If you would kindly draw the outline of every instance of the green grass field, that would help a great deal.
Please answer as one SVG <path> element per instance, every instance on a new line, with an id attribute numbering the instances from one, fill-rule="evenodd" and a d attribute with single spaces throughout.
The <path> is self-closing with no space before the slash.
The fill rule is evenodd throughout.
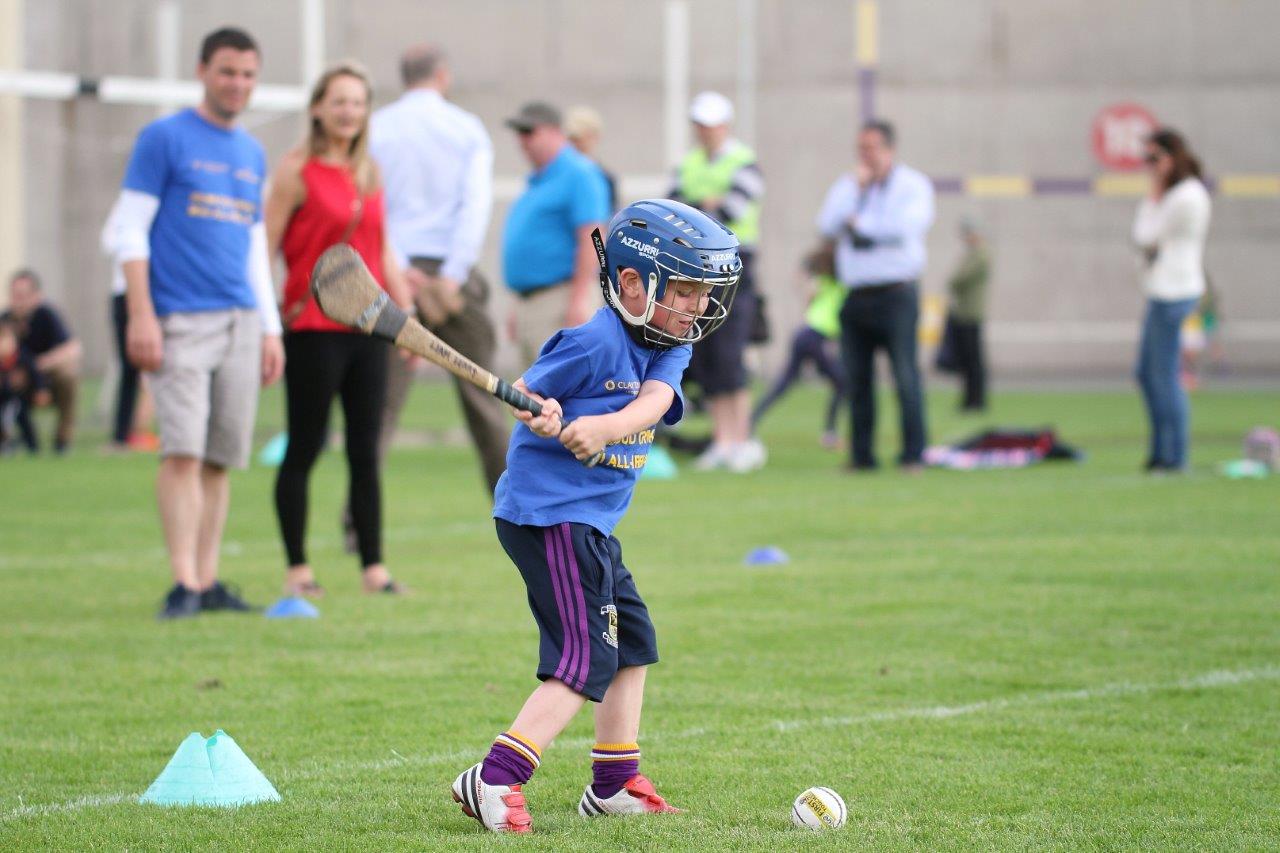
<path id="1" fill-rule="evenodd" d="M 817 443 L 820 393 L 799 391 L 777 408 L 763 430 L 772 454 L 768 468 L 753 477 L 686 473 L 676 482 L 643 481 L 619 536 L 657 623 L 664 661 L 651 672 L 642 739 L 645 769 L 683 816 L 589 823 L 574 812 L 589 771 L 590 721 L 585 714 L 548 750 L 528 793 L 537 835 L 527 839 L 489 838 L 449 800 L 448 785 L 506 725 L 534 683 L 535 633 L 517 574 L 497 545 L 474 459 L 465 446 L 399 448 L 385 472 L 387 563 L 415 592 L 402 600 L 362 596 L 353 559 L 341 553 L 335 522 L 346 478 L 340 455 L 328 453 L 312 479 L 312 561 L 329 592 L 316 622 L 219 615 L 161 625 L 153 617 L 168 580 L 152 496 L 153 458 L 98 456 L 91 435 L 70 458 L 0 459 L 0 848 L 119 849 L 797 849 L 1277 849 L 1280 827 L 1280 480 L 1231 482 L 1215 474 L 1216 463 L 1239 455 L 1244 430 L 1280 417 L 1280 393 L 1204 392 L 1194 398 L 1193 471 L 1180 478 L 1139 475 L 1145 431 L 1136 393 L 1006 393 L 986 419 L 959 419 L 950 388 L 930 398 L 933 439 L 957 438 L 985 424 L 1053 425 L 1089 453 L 1086 463 L 1004 472 L 849 475 Z M 230 811 L 144 807 L 135 802 L 188 732 L 226 729 L 281 791 L 283 802 Z M 235 476 L 223 572 L 259 604 L 278 598 L 283 559 L 270 498 L 274 472 L 257 466 Z M 792 797 L 813 784 L 834 787 L 849 803 L 849 826 L 819 837 L 790 827 Z M 444 428 L 458 417 L 445 386 L 417 389 L 410 426 Z M 743 554 L 767 543 L 790 553 L 789 565 L 748 569 Z M 278 390 L 261 407 L 261 439 L 281 422 Z M 891 404 L 882 410 L 885 456 L 897 441 Z"/>

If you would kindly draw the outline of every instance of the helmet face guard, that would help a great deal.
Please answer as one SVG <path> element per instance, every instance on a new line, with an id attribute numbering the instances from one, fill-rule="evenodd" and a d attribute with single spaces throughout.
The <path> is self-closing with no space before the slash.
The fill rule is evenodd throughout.
<path id="1" fill-rule="evenodd" d="M 600 265 L 600 280 L 606 303 L 617 312 L 636 341 L 649 348 L 666 349 L 703 340 L 725 322 L 732 307 L 742 269 L 736 237 L 712 218 L 681 203 L 664 200 L 634 203 L 616 216 L 609 226 L 608 248 L 599 230 L 592 234 Z M 672 282 L 688 282 L 704 293 L 693 312 L 666 305 L 659 306 Z M 645 304 L 638 314 L 623 306 L 620 280 L 623 269 L 634 269 L 639 274 L 645 290 Z"/>

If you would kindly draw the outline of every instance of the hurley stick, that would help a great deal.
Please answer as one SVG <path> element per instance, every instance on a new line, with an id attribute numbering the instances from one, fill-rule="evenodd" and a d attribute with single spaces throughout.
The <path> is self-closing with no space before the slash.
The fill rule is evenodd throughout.
<path id="1" fill-rule="evenodd" d="M 392 343 L 424 358 L 493 395 L 515 408 L 540 416 L 543 406 L 507 382 L 463 356 L 392 302 L 385 291 L 380 288 L 355 250 L 341 242 L 325 251 L 314 266 L 311 277 L 311 291 L 322 312 L 331 319 Z M 604 451 L 584 463 L 591 467 L 603 459 Z"/>

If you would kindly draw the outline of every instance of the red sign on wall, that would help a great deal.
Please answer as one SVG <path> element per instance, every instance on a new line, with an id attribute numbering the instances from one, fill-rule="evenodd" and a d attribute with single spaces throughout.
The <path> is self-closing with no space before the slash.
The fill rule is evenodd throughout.
<path id="1" fill-rule="evenodd" d="M 1144 107 L 1135 103 L 1121 103 L 1108 106 L 1098 113 L 1092 124 L 1092 144 L 1095 158 L 1107 170 L 1126 171 L 1140 169 L 1143 164 L 1145 138 L 1158 127 L 1158 122 L 1152 113 Z"/>

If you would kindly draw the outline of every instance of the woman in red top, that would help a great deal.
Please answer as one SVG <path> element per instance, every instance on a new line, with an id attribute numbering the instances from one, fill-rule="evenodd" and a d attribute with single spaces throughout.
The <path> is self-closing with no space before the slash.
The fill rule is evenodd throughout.
<path id="1" fill-rule="evenodd" d="M 347 242 L 361 255 L 376 280 L 400 306 L 411 302 L 385 232 L 383 198 L 378 171 L 368 152 L 368 124 L 372 94 L 367 75 L 358 65 L 342 64 L 327 71 L 314 86 L 310 101 L 310 130 L 306 143 L 285 155 L 274 177 L 264 212 L 271 251 L 281 250 L 287 270 L 282 311 L 285 329 L 288 448 L 276 480 L 275 503 L 288 560 L 286 591 L 311 595 L 322 592 L 307 561 L 304 545 L 310 472 L 326 441 L 332 398 L 340 395 L 345 418 L 350 500 L 366 592 L 400 592 L 381 560 L 381 491 L 377 445 L 385 393 L 387 356 L 386 344 L 327 319 L 309 294 L 309 274 L 320 253 L 336 243 Z"/>

